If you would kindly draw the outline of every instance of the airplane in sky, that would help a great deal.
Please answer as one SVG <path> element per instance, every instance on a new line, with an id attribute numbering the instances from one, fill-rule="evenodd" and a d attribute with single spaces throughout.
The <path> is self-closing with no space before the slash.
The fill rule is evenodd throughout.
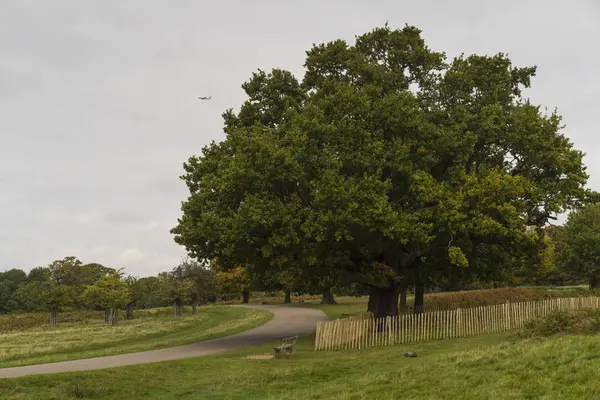
<path id="1" fill-rule="evenodd" d="M 200 100 L 210 100 L 211 98 L 211 96 L 207 96 L 209 97 L 199 97 Z"/>

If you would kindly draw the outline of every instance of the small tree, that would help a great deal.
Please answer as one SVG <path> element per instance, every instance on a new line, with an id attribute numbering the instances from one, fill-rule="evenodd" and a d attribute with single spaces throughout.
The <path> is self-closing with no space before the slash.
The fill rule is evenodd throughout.
<path id="1" fill-rule="evenodd" d="M 47 282 L 43 283 L 43 289 L 36 294 L 39 296 L 38 302 L 43 309 L 50 311 L 51 315 L 51 326 L 54 327 L 58 326 L 59 322 L 59 313 L 61 309 L 71 303 L 73 288 L 66 285 L 62 285 L 54 281 L 52 282 Z"/>
<path id="2" fill-rule="evenodd" d="M 93 305 L 97 305 L 108 311 L 108 321 L 104 321 L 114 326 L 117 324 L 118 309 L 123 307 L 131 301 L 131 293 L 127 284 L 122 278 L 122 271 L 115 271 L 108 273 L 102 277 L 94 284 L 87 287 L 83 293 L 82 297 L 87 304 Z"/>
<path id="3" fill-rule="evenodd" d="M 577 211 L 571 212 L 565 225 L 558 236 L 557 253 L 557 260 L 561 268 L 567 272 L 570 276 L 577 278 L 585 278 L 588 282 L 591 290 L 600 288 L 600 203 L 596 203 L 588 205 Z"/>
<path id="4" fill-rule="evenodd" d="M 190 279 L 193 283 L 190 297 L 192 304 L 192 314 L 196 314 L 197 304 L 206 302 L 214 298 L 215 299 L 221 291 L 220 282 L 215 272 L 209 266 L 187 257 L 183 259 L 181 264 L 171 272 L 180 278 Z"/>
<path id="5" fill-rule="evenodd" d="M 172 273 L 163 273 L 165 272 L 159 274 L 160 286 L 160 291 L 163 299 L 167 302 L 174 305 L 175 311 L 175 315 L 178 320 L 181 316 L 181 308 L 184 304 L 186 302 L 190 300 L 193 287 L 193 281 L 190 279 L 180 277 Z"/>
<path id="6" fill-rule="evenodd" d="M 241 293 L 242 303 L 247 304 L 249 301 L 249 292 L 251 284 L 251 279 L 246 269 L 241 266 L 239 266 L 231 270 L 225 271 L 219 271 L 216 275 L 219 283 L 224 293 Z"/>

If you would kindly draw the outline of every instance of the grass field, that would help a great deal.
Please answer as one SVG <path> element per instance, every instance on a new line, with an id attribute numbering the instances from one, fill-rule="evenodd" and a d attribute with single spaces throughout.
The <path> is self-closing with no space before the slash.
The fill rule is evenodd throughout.
<path id="1" fill-rule="evenodd" d="M 200 306 L 196 315 L 184 314 L 180 320 L 175 320 L 172 310 L 162 309 L 136 311 L 136 319 L 129 321 L 120 321 L 117 326 L 108 326 L 103 323 L 103 319 L 91 319 L 86 324 L 78 323 L 67 323 L 53 329 L 48 326 L 0 334 L 0 367 L 26 365 L 118 354 L 175 346 L 227 335 L 243 331 L 262 324 L 272 317 L 272 313 L 264 310 L 221 306 Z"/>
<path id="2" fill-rule="evenodd" d="M 522 340 L 505 334 L 466 339 L 443 340 L 417 344 L 367 350 L 329 353 L 312 351 L 312 337 L 300 340 L 297 353 L 287 359 L 247 359 L 244 354 L 269 352 L 269 346 L 223 355 L 106 370 L 0 380 L 0 398 L 8 400 L 43 399 L 239 399 L 454 399 L 591 399 L 597 396 L 597 372 L 600 365 L 600 336 L 556 336 L 551 338 Z M 418 358 L 405 358 L 401 355 L 407 351 L 417 351 Z"/>
<path id="3" fill-rule="evenodd" d="M 293 303 L 288 305 L 295 307 L 306 307 L 315 308 L 321 310 L 327 315 L 330 320 L 339 318 L 343 318 L 350 315 L 354 315 L 368 311 L 367 308 L 368 297 L 338 297 L 336 300 L 337 304 L 332 305 L 320 304 L 320 299 L 316 300 L 307 300 L 303 303 Z"/>

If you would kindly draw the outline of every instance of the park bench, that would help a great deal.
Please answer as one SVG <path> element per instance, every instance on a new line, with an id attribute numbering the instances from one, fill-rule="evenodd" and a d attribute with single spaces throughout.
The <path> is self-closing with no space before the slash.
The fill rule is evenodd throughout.
<path id="1" fill-rule="evenodd" d="M 291 337 L 282 339 L 282 341 L 281 345 L 273 348 L 276 356 L 281 354 L 285 352 L 286 353 L 292 353 L 293 349 L 293 347 L 298 339 L 298 336 L 293 336 L 295 337 Z"/>

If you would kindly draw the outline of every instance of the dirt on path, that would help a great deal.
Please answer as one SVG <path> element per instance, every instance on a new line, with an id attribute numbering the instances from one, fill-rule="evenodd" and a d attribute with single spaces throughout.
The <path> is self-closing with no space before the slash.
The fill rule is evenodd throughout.
<path id="1" fill-rule="evenodd" d="M 223 337 L 170 348 L 118 355 L 25 366 L 0 369 L 0 378 L 11 378 L 32 375 L 91 370 L 188 358 L 214 354 L 256 346 L 280 340 L 286 337 L 310 333 L 315 331 L 317 322 L 327 320 L 327 316 L 319 310 L 308 308 L 281 306 L 246 306 L 266 310 L 275 314 L 271 320 L 260 326 L 241 333 Z"/>

